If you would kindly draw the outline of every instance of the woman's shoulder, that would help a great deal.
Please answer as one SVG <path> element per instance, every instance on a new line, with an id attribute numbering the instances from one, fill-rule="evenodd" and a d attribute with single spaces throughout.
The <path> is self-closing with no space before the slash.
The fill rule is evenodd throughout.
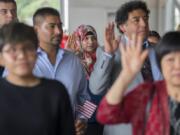
<path id="1" fill-rule="evenodd" d="M 3 84 L 6 84 L 6 81 L 4 77 L 0 77 L 0 83 L 1 81 L 0 85 L 1 87 L 5 85 Z"/>
<path id="2" fill-rule="evenodd" d="M 63 85 L 61 82 L 53 79 L 44 78 L 40 78 L 42 82 L 42 84 L 50 85 L 54 84 L 52 85 Z"/>
<path id="3" fill-rule="evenodd" d="M 166 89 L 165 86 L 165 81 L 163 80 L 158 80 L 160 81 L 149 82 L 145 82 L 136 87 L 134 91 L 137 93 L 146 94 L 152 93 L 153 91 L 157 91 L 155 92 Z"/>
<path id="4" fill-rule="evenodd" d="M 64 85 L 64 84 L 59 81 L 45 78 L 41 78 L 41 86 L 46 89 L 49 90 L 56 92 L 61 93 L 65 91 L 67 91 Z"/>
<path id="5" fill-rule="evenodd" d="M 141 84 L 138 86 L 136 87 L 139 89 L 150 89 L 154 87 L 160 87 L 165 85 L 165 81 L 163 80 L 158 80 L 160 81 L 149 82 L 145 82 Z"/>
<path id="6" fill-rule="evenodd" d="M 163 81 L 156 81 L 154 82 L 143 82 L 143 83 L 138 85 L 138 86 L 133 89 L 132 89 L 130 93 L 127 94 L 130 96 L 134 96 L 132 97 L 136 96 L 141 97 L 145 96 L 149 96 L 151 92 L 152 93 L 154 90 L 156 91 L 162 87 L 163 83 Z"/>
<path id="7" fill-rule="evenodd" d="M 154 86 L 157 92 L 157 89 L 159 91 L 163 91 L 165 94 L 166 88 L 166 84 L 164 80 L 159 80 L 161 81 L 156 81 L 154 84 Z"/>
<path id="8" fill-rule="evenodd" d="M 41 94 L 41 96 L 46 98 L 50 103 L 62 103 L 62 101 L 65 102 L 63 101 L 67 101 L 69 100 L 69 96 L 67 90 L 64 85 L 60 82 L 56 80 L 49 79 L 43 78 L 41 78 L 41 83 L 39 87 L 38 86 L 39 91 L 38 89 L 39 92 L 37 93 Z"/>

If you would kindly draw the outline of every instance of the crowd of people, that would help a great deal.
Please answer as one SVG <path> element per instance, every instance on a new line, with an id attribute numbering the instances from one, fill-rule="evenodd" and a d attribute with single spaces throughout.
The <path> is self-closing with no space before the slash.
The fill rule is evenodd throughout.
<path id="1" fill-rule="evenodd" d="M 117 9 L 115 21 L 107 24 L 104 34 L 104 45 L 100 47 L 96 30 L 93 26 L 86 24 L 80 24 L 68 37 L 66 42 L 63 41 L 63 48 L 59 46 L 63 38 L 62 20 L 59 11 L 51 7 L 44 7 L 37 9 L 32 17 L 33 21 L 33 27 L 23 23 L 18 20 L 16 0 L 0 0 L 0 102 L 0 135 L 9 135 L 13 134 L 18 135 L 121 135 L 123 123 L 132 125 L 132 135 L 180 135 L 180 33 L 178 30 L 165 33 L 162 37 L 154 30 L 149 30 L 149 19 L 150 11 L 144 1 L 139 0 L 126 2 Z M 115 25 L 122 36 L 117 37 L 115 34 Z"/>

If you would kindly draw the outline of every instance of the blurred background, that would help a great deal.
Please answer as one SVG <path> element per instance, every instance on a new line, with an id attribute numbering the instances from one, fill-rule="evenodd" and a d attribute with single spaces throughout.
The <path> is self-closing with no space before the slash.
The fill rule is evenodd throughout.
<path id="1" fill-rule="evenodd" d="M 20 20 L 29 24 L 32 24 L 32 16 L 36 9 L 40 7 L 50 6 L 55 8 L 59 10 L 61 14 L 63 22 L 63 26 L 64 32 L 68 34 L 69 33 L 73 32 L 74 29 L 81 24 L 89 24 L 95 27 L 97 31 L 100 44 L 101 45 L 103 45 L 103 38 L 104 28 L 107 24 L 110 21 L 114 21 L 115 13 L 117 9 L 120 5 L 126 1 L 131 1 L 129 0 L 15 0 L 17 1 L 18 11 L 18 15 Z M 159 35 L 163 35 L 166 31 L 172 30 L 175 30 L 177 26 L 180 22 L 180 0 L 145 0 L 151 12 L 149 21 L 150 27 L 151 30 L 155 30 L 161 34 Z"/>

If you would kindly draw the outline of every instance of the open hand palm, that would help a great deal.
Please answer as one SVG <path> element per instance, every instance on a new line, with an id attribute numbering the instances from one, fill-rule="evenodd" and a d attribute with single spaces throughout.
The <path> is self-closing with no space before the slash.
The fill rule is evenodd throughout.
<path id="1" fill-rule="evenodd" d="M 119 40 L 117 39 L 115 39 L 114 24 L 115 23 L 109 23 L 105 30 L 105 36 L 104 34 L 105 38 L 105 52 L 110 53 L 114 53 L 117 49 L 119 44 Z"/>
<path id="2" fill-rule="evenodd" d="M 141 37 L 138 37 L 137 39 L 136 35 L 129 43 L 128 45 L 124 45 L 122 44 L 120 45 L 120 49 L 122 57 L 121 56 L 123 71 L 124 71 L 130 75 L 130 76 L 134 76 L 140 71 L 143 64 L 148 54 L 148 51 L 146 50 L 142 50 L 142 41 Z"/>

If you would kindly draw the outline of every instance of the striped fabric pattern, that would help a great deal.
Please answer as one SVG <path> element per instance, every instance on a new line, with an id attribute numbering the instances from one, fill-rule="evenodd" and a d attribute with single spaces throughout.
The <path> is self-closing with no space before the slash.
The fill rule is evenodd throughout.
<path id="1" fill-rule="evenodd" d="M 76 111 L 83 116 L 88 119 L 91 118 L 91 117 L 95 111 L 97 107 L 98 106 L 93 103 L 87 100 L 86 100 L 83 105 L 77 105 Z"/>

